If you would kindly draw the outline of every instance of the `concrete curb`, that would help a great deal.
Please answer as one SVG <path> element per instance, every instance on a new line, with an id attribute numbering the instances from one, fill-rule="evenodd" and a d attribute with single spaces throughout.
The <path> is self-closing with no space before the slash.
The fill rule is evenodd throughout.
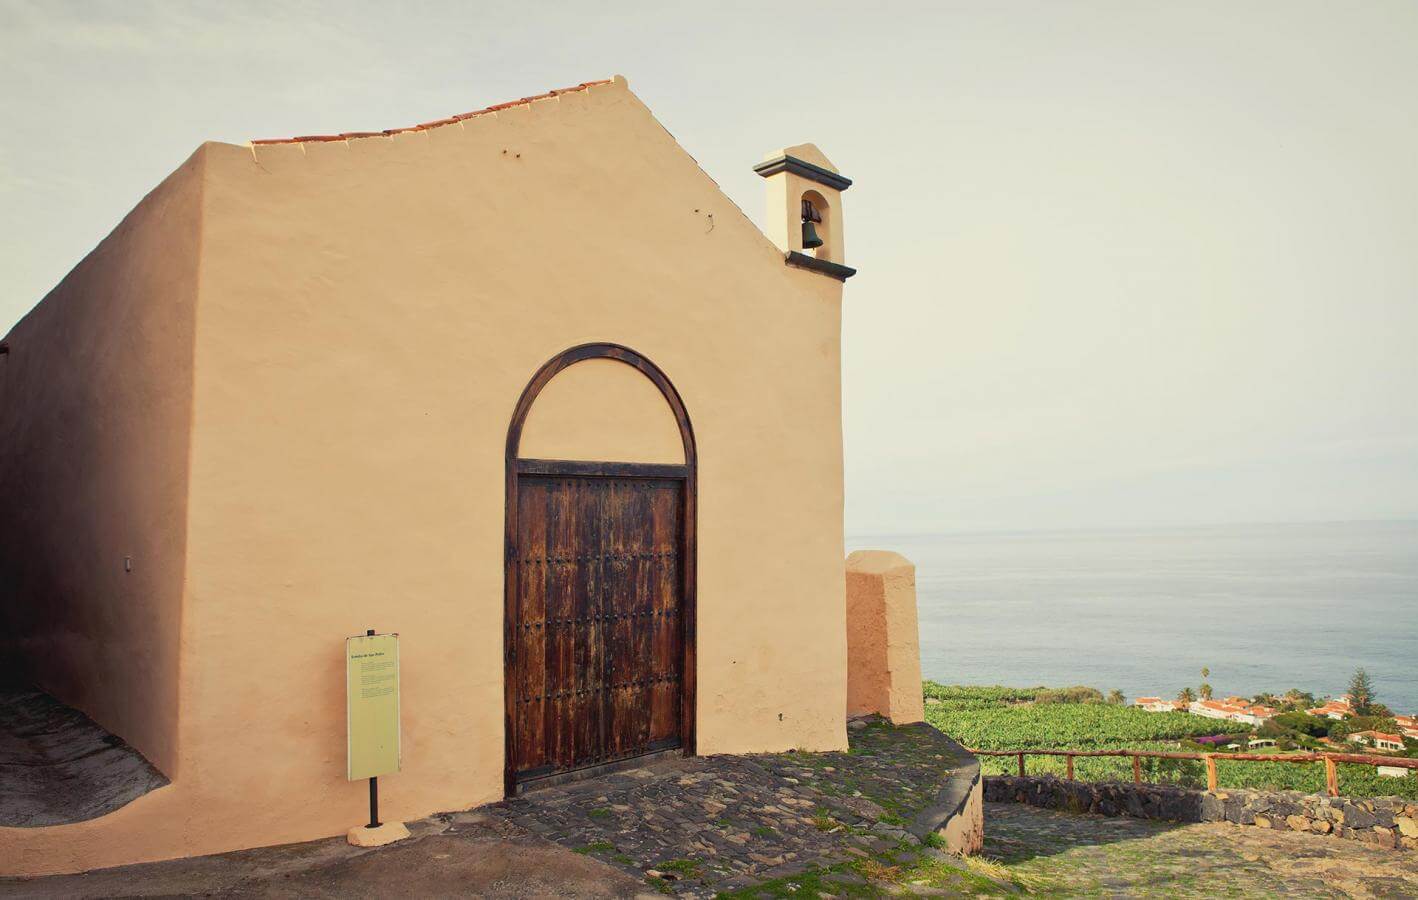
<path id="1" fill-rule="evenodd" d="M 907 827 L 908 831 L 923 841 L 928 834 L 936 833 L 945 838 L 949 852 L 963 854 L 978 852 L 983 835 L 982 812 L 979 801 L 983 790 L 980 764 L 977 758 L 957 742 L 942 734 L 949 747 L 950 752 L 945 764 L 950 767 L 948 778 L 931 803 L 919 812 Z M 939 732 L 932 726 L 923 722 L 921 726 Z M 978 841 L 973 838 L 976 833 L 980 836 Z"/>

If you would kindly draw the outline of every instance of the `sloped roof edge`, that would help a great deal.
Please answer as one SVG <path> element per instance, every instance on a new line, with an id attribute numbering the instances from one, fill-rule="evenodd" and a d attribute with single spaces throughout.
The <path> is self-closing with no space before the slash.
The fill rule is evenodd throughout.
<path id="1" fill-rule="evenodd" d="M 412 126 L 388 129 L 381 131 L 350 132 L 328 135 L 311 135 L 286 138 L 256 139 L 249 142 L 252 146 L 261 145 L 318 142 L 345 141 L 353 139 L 384 137 L 402 133 L 422 131 L 457 123 L 470 118 L 493 113 L 515 107 L 529 105 L 535 101 L 553 98 L 563 94 L 578 92 L 619 81 L 624 82 L 623 78 L 618 77 L 586 82 L 574 86 L 549 90 L 545 93 L 497 104 L 484 108 Z"/>

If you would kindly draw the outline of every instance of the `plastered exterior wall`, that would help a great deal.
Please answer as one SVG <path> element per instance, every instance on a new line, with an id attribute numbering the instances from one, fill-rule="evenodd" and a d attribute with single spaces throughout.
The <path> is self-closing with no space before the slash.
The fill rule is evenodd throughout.
<path id="1" fill-rule="evenodd" d="M 879 714 L 898 724 L 924 721 L 914 564 L 894 551 L 854 551 L 846 561 L 846 598 L 848 687 L 847 715 Z"/>
<path id="2" fill-rule="evenodd" d="M 11 353 L 0 357 L 4 380 L 0 387 L 0 659 L 11 675 L 37 684 L 128 741 L 171 778 L 178 775 L 179 655 L 195 305 L 200 234 L 201 160 L 198 154 L 160 185 L 7 336 Z"/>
<path id="3" fill-rule="evenodd" d="M 655 384 L 632 367 L 615 360 L 595 359 L 582 361 L 558 373 L 539 394 L 524 423 L 518 455 L 523 458 L 590 460 L 679 464 L 684 462 L 683 444 L 674 415 Z"/>
<path id="4" fill-rule="evenodd" d="M 370 628 L 401 633 L 403 772 L 381 779 L 382 817 L 394 821 L 484 803 L 502 797 L 504 444 L 513 406 L 537 367 L 563 349 L 593 340 L 623 343 L 653 360 L 677 386 L 694 424 L 699 454 L 697 739 L 699 753 L 845 748 L 846 659 L 840 411 L 840 282 L 791 267 L 619 81 L 423 132 L 380 138 L 254 147 L 207 144 L 193 409 L 184 650 L 193 667 L 182 693 L 180 780 L 104 819 L 21 840 L 0 833 L 0 858 L 24 871 L 61 871 L 341 834 L 366 816 L 366 785 L 346 782 L 343 638 Z M 657 462 L 669 451 L 666 423 L 641 410 L 646 436 L 633 442 L 578 404 L 597 383 L 593 367 L 548 390 L 552 402 L 533 414 L 523 456 L 585 447 Z M 637 389 L 623 383 L 594 402 L 638 410 Z M 565 431 L 539 431 L 538 416 Z"/>

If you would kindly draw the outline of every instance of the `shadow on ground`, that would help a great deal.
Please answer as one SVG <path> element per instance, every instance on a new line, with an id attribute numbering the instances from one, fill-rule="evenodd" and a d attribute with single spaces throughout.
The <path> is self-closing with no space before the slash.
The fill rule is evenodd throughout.
<path id="1" fill-rule="evenodd" d="M 477 811 L 434 817 L 411 825 L 411 839 L 371 851 L 352 847 L 341 838 L 165 862 L 105 869 L 85 874 L 28 879 L 0 879 L 0 896 L 60 898 L 154 897 L 197 895 L 222 898 L 364 898 L 458 896 L 517 898 L 530 896 L 604 898 L 635 897 L 645 891 L 643 883 L 600 862 L 565 849 L 492 816 Z"/>
<path id="2" fill-rule="evenodd" d="M 1146 897 L 1279 896 L 1334 897 L 1418 897 L 1418 860 L 1414 854 L 1370 847 L 1332 837 L 1214 823 L 1182 824 L 1043 809 L 1016 803 L 987 803 L 985 855 L 1007 872 L 1010 880 L 1027 891 L 1057 895 L 1092 895 Z"/>
<path id="3" fill-rule="evenodd" d="M 1109 845 L 1157 839 L 1186 827 L 1183 823 L 1121 817 L 1109 817 L 1027 806 L 1018 803 L 986 803 L 986 838 L 985 855 L 1009 864 L 1018 864 L 1037 858 L 1065 853 L 1084 847 L 1105 847 Z"/>

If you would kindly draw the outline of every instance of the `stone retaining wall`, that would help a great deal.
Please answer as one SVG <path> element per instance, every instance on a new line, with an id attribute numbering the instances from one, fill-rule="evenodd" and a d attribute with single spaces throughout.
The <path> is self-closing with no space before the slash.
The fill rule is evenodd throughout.
<path id="1" fill-rule="evenodd" d="M 1338 798 L 1295 792 L 1240 790 L 1205 791 L 1158 784 L 1068 781 L 1051 776 L 992 776 L 985 778 L 985 800 L 993 802 L 1018 802 L 1048 808 L 1184 822 L 1228 822 L 1239 825 L 1327 834 L 1393 849 L 1418 849 L 1418 802 L 1394 798 Z"/>

